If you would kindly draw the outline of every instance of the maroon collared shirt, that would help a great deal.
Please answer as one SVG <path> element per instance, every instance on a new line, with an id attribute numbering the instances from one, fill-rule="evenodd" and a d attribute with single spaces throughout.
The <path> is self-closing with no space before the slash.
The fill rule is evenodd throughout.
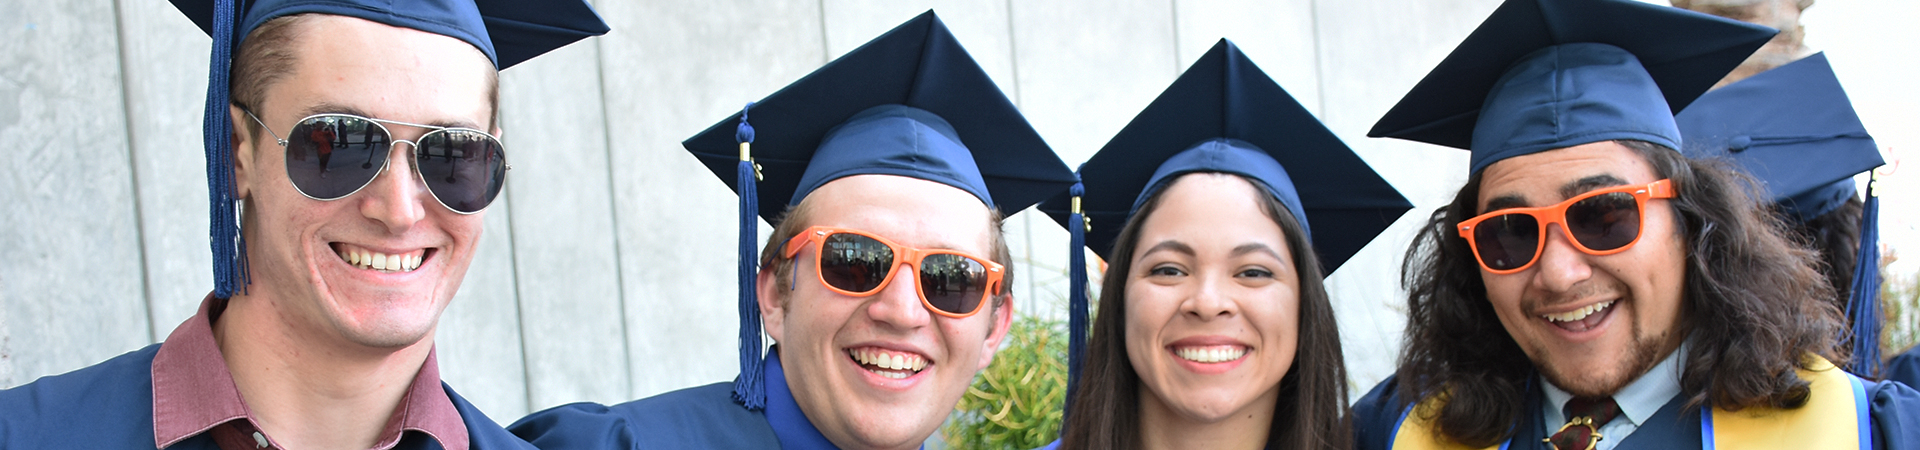
<path id="1" fill-rule="evenodd" d="M 197 314 L 175 329 L 157 351 L 152 364 L 154 433 L 156 446 L 160 449 L 207 432 L 223 450 L 280 449 L 258 426 L 258 420 L 244 402 L 213 335 L 212 324 L 224 310 L 228 301 L 209 296 L 202 303 Z M 406 431 L 423 433 L 440 443 L 446 450 L 468 450 L 469 444 L 468 431 L 459 413 L 443 388 L 438 374 L 436 356 L 431 350 L 399 406 L 391 415 L 373 450 L 393 449 Z"/>

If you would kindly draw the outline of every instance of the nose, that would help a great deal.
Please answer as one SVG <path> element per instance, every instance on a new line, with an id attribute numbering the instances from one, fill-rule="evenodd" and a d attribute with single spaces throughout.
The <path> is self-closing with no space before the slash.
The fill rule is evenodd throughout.
<path id="1" fill-rule="evenodd" d="M 411 156 L 413 152 L 413 144 L 408 141 L 398 141 L 391 147 L 387 165 L 359 195 L 359 207 L 363 216 L 381 223 L 390 233 L 401 233 L 425 218 L 427 203 L 434 201 L 427 197 L 426 187 L 420 179 L 413 175 Z"/>
<path id="2" fill-rule="evenodd" d="M 1550 224 L 1538 259 L 1532 269 L 1534 273 L 1532 282 L 1536 287 L 1552 292 L 1564 292 L 1590 277 L 1592 273 L 1587 254 L 1574 247 L 1571 238 L 1559 224 Z"/>
<path id="3" fill-rule="evenodd" d="M 1227 295 L 1225 283 L 1230 282 L 1217 275 L 1199 275 L 1195 281 L 1192 293 L 1186 297 L 1181 306 L 1183 313 L 1203 321 L 1232 316 L 1236 311 L 1236 305 Z"/>
<path id="4" fill-rule="evenodd" d="M 910 330 L 928 325 L 931 320 L 931 312 L 926 309 L 919 297 L 916 271 L 913 266 L 902 263 L 893 267 L 895 272 L 885 286 L 878 292 L 869 297 L 865 306 L 869 317 L 876 322 L 897 330 Z"/>

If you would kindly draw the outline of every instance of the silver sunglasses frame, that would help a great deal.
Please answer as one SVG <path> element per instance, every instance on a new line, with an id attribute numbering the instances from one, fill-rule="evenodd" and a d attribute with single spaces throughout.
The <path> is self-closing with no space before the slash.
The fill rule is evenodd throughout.
<path id="1" fill-rule="evenodd" d="M 388 152 L 391 153 L 391 147 L 405 142 L 417 152 L 419 147 L 415 140 L 393 139 L 394 134 L 385 125 L 390 124 L 421 128 L 431 130 L 420 137 L 423 138 L 434 133 L 449 131 L 471 131 L 492 140 L 500 150 L 504 171 L 511 171 L 512 165 L 506 162 L 505 146 L 498 138 L 480 130 L 464 127 L 445 127 L 374 118 L 342 113 L 322 113 L 307 116 L 295 121 L 296 125 L 318 117 L 344 117 L 368 121 L 385 132 L 390 140 Z M 292 176 L 288 177 L 289 184 L 303 196 L 316 201 L 331 201 L 346 198 L 358 193 L 390 169 L 392 157 L 388 154 L 376 174 L 351 191 L 341 196 L 330 198 L 322 198 L 311 195 L 292 181 Z M 276 144 L 284 148 L 288 146 L 289 141 L 283 138 L 254 113 L 244 108 L 239 108 L 275 138 Z M 497 197 L 489 199 L 487 205 L 472 212 L 464 212 L 454 209 L 447 205 L 430 186 L 426 186 L 426 191 L 445 209 L 456 214 L 469 215 L 485 211 Z M 425 179 L 417 164 L 412 164 L 414 177 L 424 183 Z M 504 172 L 500 181 L 502 193 L 506 187 L 506 175 Z M 291 171 L 292 167 L 288 165 L 287 170 Z"/>

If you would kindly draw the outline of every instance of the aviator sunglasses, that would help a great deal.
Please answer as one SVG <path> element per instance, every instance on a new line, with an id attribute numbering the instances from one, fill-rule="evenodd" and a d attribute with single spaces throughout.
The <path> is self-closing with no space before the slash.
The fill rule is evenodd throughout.
<path id="1" fill-rule="evenodd" d="M 1560 224 L 1574 247 L 1586 254 L 1601 256 L 1619 253 L 1631 247 L 1640 238 L 1646 202 L 1650 199 L 1668 199 L 1674 196 L 1669 178 L 1643 185 L 1634 185 L 1598 190 L 1579 195 L 1558 204 L 1543 207 L 1506 209 L 1490 212 L 1461 222 L 1458 226 L 1459 234 L 1467 240 L 1481 266 L 1490 273 L 1509 274 L 1525 270 L 1537 260 L 1543 248 L 1548 224 Z"/>
<path id="2" fill-rule="evenodd" d="M 411 165 L 436 200 L 448 209 L 461 214 L 473 214 L 487 207 L 501 191 L 507 169 L 502 143 L 490 134 L 470 128 L 433 126 L 335 113 L 316 114 L 297 121 L 288 137 L 282 137 L 251 112 L 242 110 L 275 137 L 277 144 L 285 148 L 286 170 L 295 188 L 303 195 L 316 200 L 329 201 L 350 196 L 368 185 L 389 166 L 390 149 L 396 143 L 407 143 L 413 147 Z M 396 140 L 384 124 L 403 125 L 431 130 L 414 140 Z"/>
<path id="3" fill-rule="evenodd" d="M 970 317 L 982 310 L 987 298 L 999 290 L 1005 268 L 1000 264 L 958 251 L 942 249 L 921 249 L 903 246 L 867 232 L 851 229 L 814 226 L 788 240 L 783 247 L 783 257 L 792 258 L 810 243 L 817 256 L 817 273 L 820 282 L 832 291 L 845 295 L 860 297 L 875 295 L 900 272 L 893 269 L 904 263 L 917 269 L 918 293 L 925 307 L 943 316 L 954 318 Z"/>

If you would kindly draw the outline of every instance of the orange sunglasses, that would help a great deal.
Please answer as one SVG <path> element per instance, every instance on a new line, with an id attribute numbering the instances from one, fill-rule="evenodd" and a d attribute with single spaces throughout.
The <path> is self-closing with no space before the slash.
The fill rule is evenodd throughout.
<path id="1" fill-rule="evenodd" d="M 965 318 L 981 312 L 989 295 L 999 292 L 1004 273 L 1003 265 L 967 253 L 944 249 L 922 249 L 904 246 L 868 232 L 853 229 L 813 226 L 788 240 L 783 247 L 783 256 L 791 259 L 810 243 L 817 256 L 816 273 L 821 284 L 837 293 L 858 297 L 871 296 L 884 288 L 898 273 L 894 268 L 904 264 L 915 267 L 920 299 L 929 310 L 948 318 Z"/>
<path id="2" fill-rule="evenodd" d="M 1623 252 L 1640 239 L 1646 202 L 1650 199 L 1668 199 L 1674 196 L 1670 180 L 1664 179 L 1644 185 L 1631 185 L 1588 192 L 1551 206 L 1527 208 L 1512 208 L 1493 211 L 1461 222 L 1458 226 L 1459 235 L 1467 240 L 1482 268 L 1493 274 L 1512 274 L 1527 269 L 1537 260 L 1544 246 L 1547 226 L 1559 223 L 1576 249 L 1587 254 L 1601 256 Z"/>

